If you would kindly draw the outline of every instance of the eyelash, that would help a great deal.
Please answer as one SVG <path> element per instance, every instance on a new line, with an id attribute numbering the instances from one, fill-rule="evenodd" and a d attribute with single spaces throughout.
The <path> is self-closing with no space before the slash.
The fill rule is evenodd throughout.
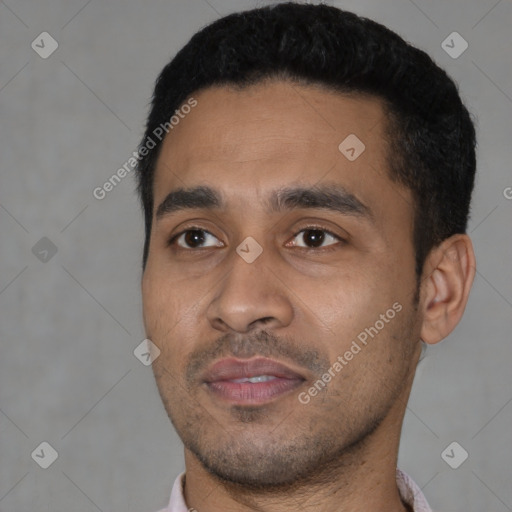
<path id="1" fill-rule="evenodd" d="M 347 241 L 331 231 L 319 225 L 309 225 L 302 228 L 294 234 L 292 238 L 296 238 L 299 234 L 310 230 L 321 231 L 335 238 L 343 244 Z M 190 231 L 198 231 L 215 236 L 209 231 L 198 226 L 191 226 L 170 237 L 166 245 L 169 247 L 174 246 L 177 239 L 182 235 Z M 335 250 L 338 244 L 331 244 L 325 247 L 306 247 L 296 246 L 300 249 L 308 251 L 326 251 Z M 196 251 L 202 249 L 209 249 L 212 247 L 200 248 L 187 248 L 176 246 L 177 250 L 190 251 Z"/>

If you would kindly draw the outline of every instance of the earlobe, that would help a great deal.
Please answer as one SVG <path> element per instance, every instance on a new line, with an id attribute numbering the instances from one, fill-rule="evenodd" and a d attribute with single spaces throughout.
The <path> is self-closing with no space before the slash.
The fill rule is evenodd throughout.
<path id="1" fill-rule="evenodd" d="M 475 273 L 475 256 L 470 238 L 465 234 L 457 234 L 445 240 L 437 247 L 431 251 L 424 266 L 426 275 L 423 279 L 422 285 L 423 297 L 423 321 L 421 333 L 421 339 L 427 343 L 434 344 L 439 342 L 451 333 L 460 320 L 465 309 Z"/>

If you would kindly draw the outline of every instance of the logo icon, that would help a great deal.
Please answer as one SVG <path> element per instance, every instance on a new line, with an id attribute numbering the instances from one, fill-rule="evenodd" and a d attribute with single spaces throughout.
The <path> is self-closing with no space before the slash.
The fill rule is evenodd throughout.
<path id="1" fill-rule="evenodd" d="M 49 261 L 57 252 L 57 247 L 51 240 L 46 237 L 42 237 L 32 248 L 32 252 L 41 262 L 45 263 Z"/>
<path id="2" fill-rule="evenodd" d="M 161 352 L 159 348 L 149 339 L 144 339 L 135 349 L 133 353 L 138 360 L 145 366 L 150 366 L 159 356 Z"/>
<path id="3" fill-rule="evenodd" d="M 468 458 L 469 454 L 460 444 L 454 441 L 443 450 L 441 457 L 452 469 L 456 469 L 462 465 L 464 461 Z"/>
<path id="4" fill-rule="evenodd" d="M 31 46 L 32 48 L 41 58 L 46 59 L 51 56 L 58 47 L 58 42 L 47 32 L 42 32 L 32 41 Z"/>
<path id="5" fill-rule="evenodd" d="M 255 261 L 263 251 L 263 249 L 260 245 L 254 238 L 249 236 L 236 248 L 236 252 L 248 263 L 251 263 Z"/>
<path id="6" fill-rule="evenodd" d="M 461 56 L 468 47 L 468 43 L 459 33 L 454 31 L 440 44 L 443 49 L 451 58 L 456 59 Z"/>
<path id="7" fill-rule="evenodd" d="M 40 443 L 38 447 L 32 452 L 31 457 L 41 468 L 46 469 L 58 458 L 58 453 L 48 442 L 44 441 L 45 442 Z"/>
<path id="8" fill-rule="evenodd" d="M 365 150 L 365 144 L 354 134 L 350 134 L 339 144 L 338 148 L 341 153 L 350 161 L 355 161 Z"/>

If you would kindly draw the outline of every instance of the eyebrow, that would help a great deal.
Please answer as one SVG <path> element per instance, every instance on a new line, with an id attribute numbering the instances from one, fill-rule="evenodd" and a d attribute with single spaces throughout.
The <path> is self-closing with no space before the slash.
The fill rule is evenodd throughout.
<path id="1" fill-rule="evenodd" d="M 375 218 L 370 208 L 339 184 L 331 183 L 325 183 L 309 187 L 300 186 L 282 187 L 272 192 L 266 203 L 267 210 L 272 213 L 297 209 L 323 209 L 360 218 L 375 224 Z M 176 212 L 191 209 L 218 210 L 224 209 L 226 205 L 219 191 L 209 186 L 197 186 L 189 188 L 179 188 L 170 192 L 157 208 L 156 215 L 157 220 Z"/>

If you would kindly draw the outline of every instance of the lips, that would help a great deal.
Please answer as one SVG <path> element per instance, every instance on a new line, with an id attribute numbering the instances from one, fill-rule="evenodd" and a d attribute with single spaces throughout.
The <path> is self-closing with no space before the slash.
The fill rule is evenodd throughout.
<path id="1" fill-rule="evenodd" d="M 260 404 L 269 401 L 298 387 L 306 380 L 304 376 L 281 363 L 267 358 L 259 358 L 244 360 L 229 358 L 217 362 L 207 369 L 202 378 L 208 389 L 217 396 L 232 403 L 241 405 L 246 404 Z"/>
<path id="2" fill-rule="evenodd" d="M 263 358 L 244 360 L 229 358 L 220 361 L 211 366 L 204 374 L 203 379 L 206 382 L 226 381 L 245 378 L 250 378 L 265 375 L 288 379 L 296 379 L 305 380 L 305 377 L 286 366 L 274 360 Z"/>

